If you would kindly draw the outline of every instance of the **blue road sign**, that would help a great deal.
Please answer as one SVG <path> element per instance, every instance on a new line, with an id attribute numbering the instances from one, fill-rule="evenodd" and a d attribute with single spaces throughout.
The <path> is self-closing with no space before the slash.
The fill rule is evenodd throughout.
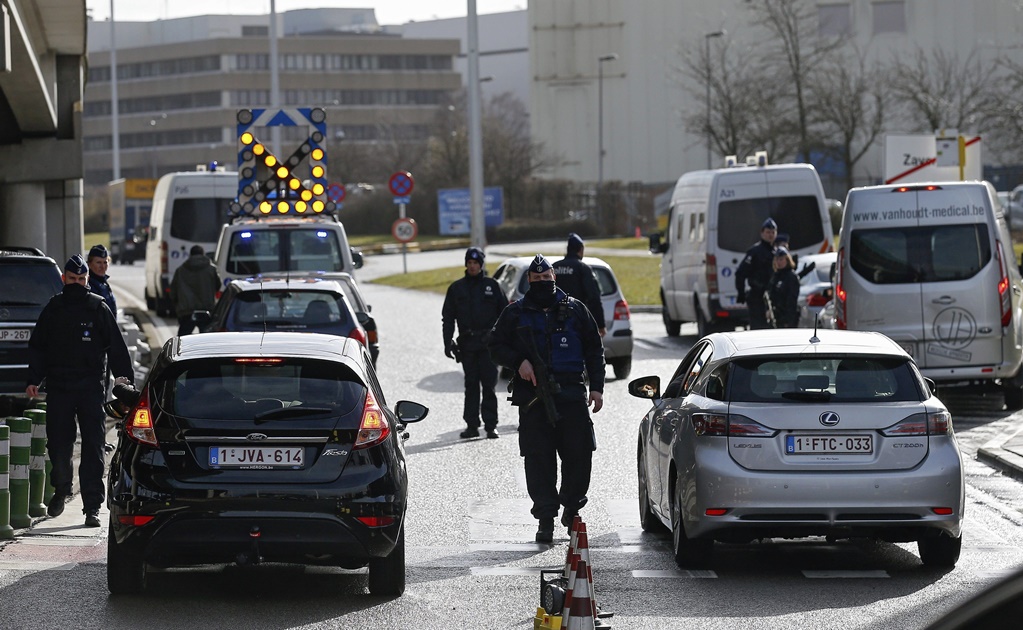
<path id="1" fill-rule="evenodd" d="M 464 235 L 470 233 L 471 202 L 470 189 L 466 188 L 458 189 L 441 189 L 437 191 L 438 201 L 439 230 L 441 235 Z M 486 227 L 494 227 L 503 224 L 503 189 L 499 187 L 487 187 L 483 190 L 485 223 Z"/>

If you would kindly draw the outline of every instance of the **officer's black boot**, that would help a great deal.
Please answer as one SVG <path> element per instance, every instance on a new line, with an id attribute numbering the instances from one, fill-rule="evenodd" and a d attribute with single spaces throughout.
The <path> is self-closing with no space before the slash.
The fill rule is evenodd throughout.
<path id="1" fill-rule="evenodd" d="M 464 439 L 479 437 L 480 433 L 478 427 L 469 427 L 458 435 Z"/>
<path id="2" fill-rule="evenodd" d="M 544 518 L 539 521 L 538 529 L 534 539 L 538 543 L 553 543 L 554 522 L 554 518 Z"/>

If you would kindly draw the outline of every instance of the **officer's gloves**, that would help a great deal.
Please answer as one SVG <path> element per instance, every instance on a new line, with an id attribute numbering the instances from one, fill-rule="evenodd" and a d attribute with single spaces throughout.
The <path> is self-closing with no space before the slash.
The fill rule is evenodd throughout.
<path id="1" fill-rule="evenodd" d="M 743 304 L 745 304 L 746 301 L 746 297 L 745 292 L 741 291 L 737 294 L 736 299 L 736 303 Z"/>

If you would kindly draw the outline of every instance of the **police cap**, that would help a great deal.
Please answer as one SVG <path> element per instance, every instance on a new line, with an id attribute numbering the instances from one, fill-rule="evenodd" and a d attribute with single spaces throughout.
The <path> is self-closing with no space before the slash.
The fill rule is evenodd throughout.
<path id="1" fill-rule="evenodd" d="M 74 254 L 66 261 L 64 268 L 65 271 L 81 275 L 88 273 L 88 268 L 84 260 L 80 254 Z"/>
<path id="2" fill-rule="evenodd" d="M 769 229 L 778 230 L 778 225 L 773 219 L 769 217 L 762 223 L 761 229 Z"/>
<path id="3" fill-rule="evenodd" d="M 465 253 L 465 261 L 474 260 L 480 263 L 480 265 L 483 265 L 485 260 L 485 254 L 481 248 L 475 247 L 469 247 Z"/>
<path id="4" fill-rule="evenodd" d="M 570 233 L 568 237 L 567 246 L 567 252 L 572 253 L 578 252 L 578 251 L 583 248 L 584 244 L 583 240 L 578 234 L 574 233 Z"/>
<path id="5" fill-rule="evenodd" d="M 106 247 L 100 243 L 96 245 L 92 246 L 88 254 L 88 258 L 100 258 L 104 259 L 108 258 L 108 251 Z"/>
<path id="6" fill-rule="evenodd" d="M 537 254 L 531 262 L 528 271 L 532 273 L 543 273 L 553 268 L 545 257 L 541 254 Z"/>

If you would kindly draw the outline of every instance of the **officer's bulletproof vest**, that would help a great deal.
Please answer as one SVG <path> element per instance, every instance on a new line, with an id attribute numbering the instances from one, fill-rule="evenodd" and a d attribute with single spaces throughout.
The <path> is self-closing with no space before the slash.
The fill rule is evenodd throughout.
<path id="1" fill-rule="evenodd" d="M 520 316 L 520 325 L 529 327 L 533 333 L 538 350 L 550 358 L 550 371 L 554 374 L 581 374 L 585 368 L 585 364 L 578 316 L 568 301 L 562 301 L 546 312 L 532 309 L 522 309 Z"/>
<path id="2" fill-rule="evenodd" d="M 58 300 L 59 307 L 53 315 L 52 337 L 47 345 L 47 355 L 52 387 L 53 381 L 62 382 L 73 381 L 85 378 L 90 379 L 98 375 L 102 376 L 106 346 L 108 342 L 102 326 L 101 308 L 104 302 L 100 296 L 90 293 L 85 296 L 84 303 L 69 303 L 63 295 L 58 295 L 54 299 Z"/>

